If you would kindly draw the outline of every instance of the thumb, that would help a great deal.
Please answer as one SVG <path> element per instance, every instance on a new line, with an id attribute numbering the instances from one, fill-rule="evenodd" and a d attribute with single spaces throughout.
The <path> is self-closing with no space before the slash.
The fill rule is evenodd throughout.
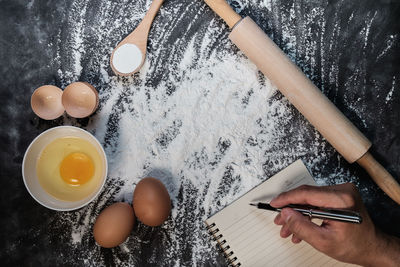
<path id="1" fill-rule="evenodd" d="M 285 221 L 287 229 L 298 238 L 305 241 L 314 247 L 319 248 L 325 240 L 325 234 L 323 229 L 319 226 L 310 221 L 307 217 L 303 216 L 301 213 L 297 212 L 292 209 L 288 208 L 284 208 L 281 213 L 282 219 Z"/>

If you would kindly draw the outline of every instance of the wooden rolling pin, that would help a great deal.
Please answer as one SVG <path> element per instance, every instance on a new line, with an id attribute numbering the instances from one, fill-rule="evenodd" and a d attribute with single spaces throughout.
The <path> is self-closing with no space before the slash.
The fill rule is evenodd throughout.
<path id="1" fill-rule="evenodd" d="M 229 37 L 246 55 L 277 87 L 286 97 L 308 120 L 343 157 L 350 163 L 358 162 L 369 174 L 379 187 L 395 201 L 400 205 L 400 187 L 396 180 L 378 163 L 368 151 L 372 144 L 338 109 L 304 74 L 262 30 L 250 17 L 243 18 L 234 11 L 225 0 L 204 0 L 228 25 L 232 30 Z"/>

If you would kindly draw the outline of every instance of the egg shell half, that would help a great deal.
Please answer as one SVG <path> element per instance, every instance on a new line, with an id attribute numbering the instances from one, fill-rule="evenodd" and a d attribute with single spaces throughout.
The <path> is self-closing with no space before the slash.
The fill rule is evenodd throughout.
<path id="1" fill-rule="evenodd" d="M 103 210 L 97 218 L 93 228 L 93 234 L 96 241 L 99 245 L 106 248 L 110 248 L 118 246 L 126 240 L 130 234 L 134 226 L 135 220 L 134 212 L 131 206 L 127 203 L 118 202 L 112 205 Z"/>
<path id="2" fill-rule="evenodd" d="M 168 192 L 166 188 L 162 182 L 155 178 L 151 177 L 148 177 L 141 180 L 136 186 L 133 196 L 133 206 L 135 214 L 140 221 L 145 224 L 149 226 L 157 226 L 161 225 L 165 221 L 166 221 L 171 211 L 171 200 Z"/>
<path id="3" fill-rule="evenodd" d="M 99 100 L 98 93 L 93 86 L 86 82 L 75 82 L 65 87 L 62 97 L 62 102 L 68 115 L 75 118 L 82 118 L 87 117 L 94 113 L 98 106 Z"/>
<path id="4" fill-rule="evenodd" d="M 55 86 L 51 85 L 45 85 L 36 89 L 33 93 L 31 97 L 31 107 L 35 114 L 39 117 L 46 120 L 51 120 L 55 119 L 59 117 L 63 114 L 65 110 L 62 104 L 62 97 L 63 91 L 59 88 Z"/>

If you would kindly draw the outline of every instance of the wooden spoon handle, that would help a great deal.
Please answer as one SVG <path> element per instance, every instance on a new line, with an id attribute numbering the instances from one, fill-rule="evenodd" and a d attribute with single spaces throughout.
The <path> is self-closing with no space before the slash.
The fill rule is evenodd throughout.
<path id="1" fill-rule="evenodd" d="M 142 21 L 138 27 L 137 26 L 138 31 L 143 31 L 145 34 L 147 36 L 152 24 L 155 17 L 157 13 L 161 7 L 164 1 L 165 0 L 154 0 L 150 6 L 150 7 Z"/>
<path id="2" fill-rule="evenodd" d="M 400 205 L 400 186 L 396 180 L 392 176 L 380 163 L 376 161 L 374 157 L 368 152 L 360 158 L 357 162 L 364 168 L 379 187 L 391 198 Z"/>
<path id="3" fill-rule="evenodd" d="M 235 12 L 225 0 L 204 0 L 207 5 L 216 13 L 228 24 L 229 28 L 233 28 L 241 19 L 241 16 Z"/>

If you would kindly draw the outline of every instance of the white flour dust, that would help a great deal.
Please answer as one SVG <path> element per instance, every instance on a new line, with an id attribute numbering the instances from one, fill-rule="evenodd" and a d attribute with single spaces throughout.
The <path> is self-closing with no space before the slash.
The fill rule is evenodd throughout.
<path id="1" fill-rule="evenodd" d="M 119 266 L 154 264 L 166 266 L 189 266 L 218 265 L 217 253 L 204 230 L 204 220 L 212 214 L 296 160 L 301 158 L 314 176 L 318 184 L 337 183 L 358 180 L 332 148 L 256 68 L 227 38 L 228 31 L 201 1 L 167 1 L 156 18 L 149 37 L 148 56 L 140 72 L 131 77 L 116 77 L 109 67 L 110 52 L 139 23 L 151 1 L 104 1 L 95 8 L 87 1 L 72 1 L 70 12 L 66 16 L 69 34 L 53 44 L 58 51 L 55 63 L 59 68 L 60 83 L 64 86 L 73 81 L 82 80 L 93 84 L 99 92 L 100 104 L 98 111 L 82 126 L 95 135 L 105 148 L 109 164 L 108 180 L 101 195 L 86 207 L 77 211 L 57 215 L 53 227 L 63 232 L 61 237 L 75 252 L 69 262 L 80 261 L 86 265 L 103 265 L 110 262 Z M 131 202 L 134 185 L 146 175 L 156 176 L 167 186 L 173 205 L 171 217 L 162 227 L 152 228 L 139 224 L 125 243 L 109 252 L 100 249 L 94 242 L 91 231 L 96 217 L 103 208 L 116 201 Z M 293 5 L 286 14 L 280 12 L 272 1 L 261 1 L 259 18 L 268 13 L 270 22 L 281 36 L 278 43 L 295 63 L 308 67 L 304 69 L 309 78 L 320 77 L 325 85 L 338 86 L 338 64 L 322 47 L 326 23 L 323 6 L 312 7 L 298 23 L 298 5 Z M 254 1 L 231 1 L 238 11 L 246 10 Z M 82 121 L 64 117 L 64 123 L 81 126 Z M 309 30 L 311 25 L 318 28 L 319 39 Z M 365 32 L 361 39 L 368 43 L 368 32 Z M 338 34 L 341 30 L 339 24 L 332 34 Z M 368 31 L 374 17 L 365 26 Z M 332 41 L 327 47 L 338 45 Z M 359 105 L 354 110 L 364 110 Z M 326 166 L 336 166 L 333 171 Z M 387 96 L 389 102 L 392 93 Z M 301 26 L 293 27 L 297 23 Z"/>
<path id="2" fill-rule="evenodd" d="M 396 78 L 397 77 L 393 76 L 392 84 L 392 88 L 391 86 L 389 93 L 386 95 L 385 102 L 387 103 L 392 99 L 396 84 Z"/>

